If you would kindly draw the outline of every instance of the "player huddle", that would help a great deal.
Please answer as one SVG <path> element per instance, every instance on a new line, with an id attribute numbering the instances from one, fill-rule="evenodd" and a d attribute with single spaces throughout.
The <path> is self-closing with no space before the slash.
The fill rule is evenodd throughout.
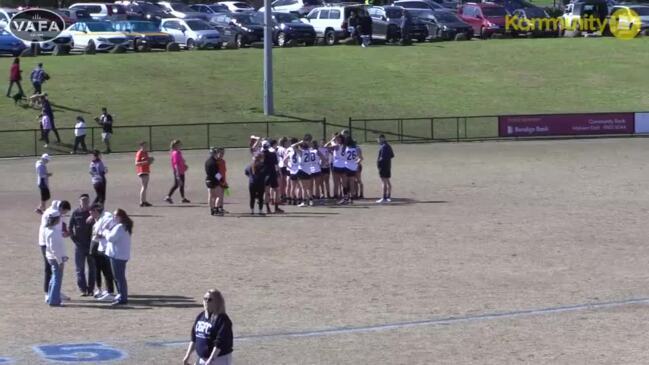
<path id="1" fill-rule="evenodd" d="M 363 198 L 363 192 L 361 175 L 363 156 L 360 148 L 344 129 L 340 134 L 336 133 L 329 141 L 322 140 L 318 142 L 308 133 L 302 139 L 282 137 L 279 141 L 251 136 L 250 150 L 253 156 L 252 161 L 246 172 L 249 178 L 251 198 L 250 209 L 254 215 L 254 203 L 258 202 L 260 214 L 265 199 L 267 213 L 271 213 L 270 204 L 274 205 L 276 214 L 283 212 L 278 206 L 281 202 L 302 207 L 323 204 L 325 199 L 337 199 L 339 204 L 351 204 L 355 198 Z M 259 194 L 263 188 L 263 195 Z"/>

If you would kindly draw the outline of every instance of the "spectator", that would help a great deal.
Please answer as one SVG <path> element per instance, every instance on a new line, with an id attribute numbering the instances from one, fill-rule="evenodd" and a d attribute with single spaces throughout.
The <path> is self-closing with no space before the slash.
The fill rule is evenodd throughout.
<path id="1" fill-rule="evenodd" d="M 140 200 L 140 207 L 149 207 L 153 205 L 147 202 L 146 195 L 148 187 L 149 178 L 150 172 L 150 166 L 153 162 L 154 158 L 149 156 L 147 148 L 147 142 L 143 141 L 139 143 L 140 147 L 136 153 L 135 160 L 136 170 L 137 174 L 140 179 L 141 183 L 141 187 L 139 196 Z"/>
<path id="2" fill-rule="evenodd" d="M 65 245 L 62 232 L 58 227 L 61 220 L 61 212 L 54 211 L 47 216 L 47 220 L 43 235 L 45 243 L 45 249 L 46 257 L 51 269 L 51 277 L 48 288 L 48 293 L 46 301 L 50 306 L 61 306 L 61 290 L 64 264 L 68 259 L 65 248 Z"/>
<path id="3" fill-rule="evenodd" d="M 348 27 L 348 31 L 353 40 L 354 40 L 359 44 L 361 44 L 361 39 L 359 30 L 359 18 L 356 11 L 352 10 L 350 13 L 350 17 L 348 19 L 347 23 Z"/>
<path id="4" fill-rule="evenodd" d="M 403 10 L 401 21 L 401 37 L 400 41 L 401 45 L 411 45 L 412 43 L 410 33 L 412 26 L 412 17 L 407 10 Z"/>
<path id="5" fill-rule="evenodd" d="M 361 39 L 361 47 L 368 47 L 370 44 L 372 33 L 372 21 L 370 15 L 364 14 L 359 17 L 359 23 Z"/>
<path id="6" fill-rule="evenodd" d="M 170 147 L 171 150 L 170 155 L 172 169 L 174 176 L 174 184 L 167 195 L 164 200 L 173 205 L 172 195 L 178 188 L 182 199 L 182 203 L 191 203 L 185 196 L 185 192 L 184 188 L 185 184 L 185 173 L 188 168 L 182 154 L 181 147 L 182 149 L 182 144 L 180 140 L 172 140 Z"/>
<path id="7" fill-rule="evenodd" d="M 86 153 L 88 152 L 87 147 L 85 140 L 87 132 L 86 129 L 86 124 L 84 120 L 81 116 L 77 116 L 75 126 L 74 133 L 75 137 L 72 154 L 76 154 L 78 147 L 81 146 L 82 150 Z"/>
<path id="8" fill-rule="evenodd" d="M 56 129 L 53 111 L 50 103 L 48 97 L 47 93 L 46 93 L 42 95 L 41 100 L 42 114 L 47 115 L 50 119 L 53 133 L 54 132 L 57 139 L 57 143 L 60 144 L 61 142 L 59 134 L 57 129 Z"/>
<path id="9" fill-rule="evenodd" d="M 391 190 L 392 188 L 390 180 L 391 176 L 391 159 L 395 157 L 392 148 L 386 140 L 384 135 L 380 135 L 377 141 L 380 145 L 378 154 L 377 163 L 379 174 L 382 184 L 383 195 L 381 199 L 377 200 L 377 203 L 391 202 Z"/>
<path id="10" fill-rule="evenodd" d="M 196 351 L 198 358 L 195 364 L 202 365 L 232 365 L 233 342 L 232 323 L 226 312 L 225 302 L 223 296 L 220 291 L 213 289 L 207 292 L 203 298 L 203 310 L 197 317 L 191 332 L 191 341 L 189 345 L 183 361 L 183 365 L 191 365 L 190 359 L 192 352 Z"/>
<path id="11" fill-rule="evenodd" d="M 131 244 L 131 237 L 133 230 L 133 222 L 125 211 L 121 209 L 117 209 L 114 214 L 115 220 L 115 225 L 111 228 L 103 232 L 107 242 L 105 253 L 110 260 L 111 267 L 113 271 L 118 293 L 111 305 L 115 306 L 128 304 L 128 289 L 126 277 L 126 266 L 127 262 L 130 258 Z"/>
<path id="12" fill-rule="evenodd" d="M 24 94 L 21 84 L 22 76 L 22 71 L 20 68 L 20 60 L 17 56 L 14 60 L 10 69 L 10 83 L 7 92 L 7 97 L 11 97 L 11 91 L 14 84 L 18 86 L 19 91 L 19 95 L 23 96 Z"/>
<path id="13" fill-rule="evenodd" d="M 255 155 L 251 164 L 246 167 L 245 171 L 245 175 L 248 176 L 249 182 L 250 207 L 251 215 L 254 215 L 255 200 L 258 202 L 259 215 L 264 215 L 263 210 L 263 205 L 265 186 L 265 182 L 266 176 L 264 162 L 264 154 L 259 153 Z"/>
<path id="14" fill-rule="evenodd" d="M 51 206 L 42 213 L 39 229 L 38 243 L 40 248 L 44 264 L 44 278 L 43 287 L 45 294 L 45 301 L 47 302 L 49 297 L 48 293 L 52 274 L 52 269 L 50 264 L 48 261 L 46 251 L 47 251 L 45 238 L 44 234 L 49 216 L 54 213 L 57 213 L 61 215 L 67 214 L 71 208 L 70 203 L 66 201 L 53 200 Z M 57 224 L 57 229 L 62 233 L 64 237 L 67 236 L 66 229 L 61 220 Z M 63 294 L 59 294 L 63 300 L 69 300 L 70 298 Z"/>
<path id="15" fill-rule="evenodd" d="M 37 177 L 37 185 L 40 191 L 40 203 L 39 207 L 35 209 L 35 212 L 39 214 L 43 214 L 47 202 L 51 197 L 49 186 L 49 178 L 53 174 L 48 172 L 47 165 L 51 159 L 49 154 L 45 153 L 38 159 L 35 165 Z"/>
<path id="16" fill-rule="evenodd" d="M 75 264 L 77 285 L 82 297 L 92 296 L 94 291 L 96 276 L 96 267 L 95 258 L 90 255 L 90 247 L 92 236 L 92 224 L 89 220 L 90 216 L 90 210 L 89 195 L 84 193 L 80 195 L 79 202 L 79 208 L 75 209 L 72 214 L 68 224 L 71 238 L 75 246 Z M 87 261 L 88 273 L 86 278 L 85 267 Z"/>
<path id="17" fill-rule="evenodd" d="M 105 254 L 107 245 L 107 241 L 104 235 L 105 231 L 112 228 L 114 219 L 113 214 L 104 210 L 104 206 L 100 203 L 94 203 L 90 209 L 90 217 L 87 222 L 94 222 L 93 227 L 93 233 L 91 245 L 91 254 L 95 257 L 96 271 L 96 289 L 94 296 L 97 300 L 104 301 L 114 301 L 114 277 L 109 258 Z M 102 273 L 104 277 L 105 286 L 102 291 Z"/>
<path id="18" fill-rule="evenodd" d="M 108 170 L 101 159 L 101 154 L 99 150 L 94 150 L 92 153 L 92 160 L 89 167 L 89 172 L 91 176 L 91 180 L 94 189 L 96 193 L 96 197 L 93 203 L 98 203 L 105 204 L 106 194 L 106 188 L 107 182 L 105 176 Z"/>
<path id="19" fill-rule="evenodd" d="M 42 85 L 45 81 L 49 79 L 49 75 L 44 71 L 42 63 L 38 63 L 37 67 L 32 70 L 30 77 L 34 90 L 34 94 L 42 94 Z"/>
<path id="20" fill-rule="evenodd" d="M 102 126 L 102 139 L 106 147 L 105 153 L 111 153 L 110 142 L 113 132 L 113 119 L 112 115 L 107 112 L 107 108 L 103 106 L 102 110 L 102 114 L 98 117 L 95 118 L 95 120 L 98 124 Z"/>
<path id="21" fill-rule="evenodd" d="M 43 147 L 48 149 L 49 143 L 49 134 L 52 129 L 52 125 L 50 117 L 46 114 L 40 114 L 39 116 L 41 123 L 41 125 L 42 139 L 45 143 Z"/>

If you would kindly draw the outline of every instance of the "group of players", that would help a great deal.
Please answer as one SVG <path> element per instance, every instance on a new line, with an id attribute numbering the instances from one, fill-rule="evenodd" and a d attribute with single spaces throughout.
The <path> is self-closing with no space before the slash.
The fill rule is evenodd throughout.
<path id="1" fill-rule="evenodd" d="M 329 141 L 323 140 L 319 142 L 307 133 L 302 139 L 282 137 L 279 141 L 251 135 L 250 146 L 252 161 L 245 173 L 249 176 L 250 210 L 253 215 L 255 202 L 259 205 L 259 214 L 264 214 L 262 208 L 265 201 L 266 213 L 273 213 L 270 205 L 274 206 L 274 213 L 282 213 L 281 204 L 286 204 L 304 207 L 324 204 L 325 199 L 336 199 L 339 204 L 352 204 L 354 199 L 363 199 L 362 166 L 363 156 L 361 150 L 345 129 L 340 133 L 335 133 Z"/>

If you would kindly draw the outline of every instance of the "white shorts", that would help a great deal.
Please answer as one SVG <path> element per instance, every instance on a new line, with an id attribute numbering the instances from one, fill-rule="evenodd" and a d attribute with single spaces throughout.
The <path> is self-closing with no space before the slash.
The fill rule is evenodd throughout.
<path id="1" fill-rule="evenodd" d="M 212 362 L 208 364 L 207 361 L 200 358 L 195 362 L 195 365 L 232 365 L 232 353 L 223 356 L 217 357 L 212 361 Z"/>
<path id="2" fill-rule="evenodd" d="M 111 138 L 112 134 L 110 133 L 102 133 L 102 140 L 105 141 L 109 141 Z"/>

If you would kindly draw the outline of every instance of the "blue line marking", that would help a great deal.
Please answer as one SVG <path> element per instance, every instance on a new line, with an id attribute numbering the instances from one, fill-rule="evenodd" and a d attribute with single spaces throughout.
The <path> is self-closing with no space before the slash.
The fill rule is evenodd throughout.
<path id="1" fill-rule="evenodd" d="M 503 318 L 512 318 L 587 310 L 593 310 L 610 308 L 638 304 L 649 304 L 649 298 L 636 298 L 625 300 L 588 303 L 572 305 L 523 310 L 490 313 L 475 315 L 441 318 L 415 321 L 399 322 L 376 325 L 352 327 L 342 327 L 327 329 L 304 331 L 271 333 L 267 334 L 247 335 L 235 337 L 235 341 L 247 341 L 282 338 L 292 338 L 326 336 L 341 334 L 347 334 L 373 332 L 425 326 L 445 325 L 498 319 Z M 170 341 L 152 342 L 146 343 L 150 346 L 165 347 L 187 345 L 189 341 L 186 340 L 182 341 Z"/>
<path id="2" fill-rule="evenodd" d="M 0 364 L 4 365 L 9 364 L 13 364 L 13 360 L 11 358 L 5 357 L 0 357 Z"/>

